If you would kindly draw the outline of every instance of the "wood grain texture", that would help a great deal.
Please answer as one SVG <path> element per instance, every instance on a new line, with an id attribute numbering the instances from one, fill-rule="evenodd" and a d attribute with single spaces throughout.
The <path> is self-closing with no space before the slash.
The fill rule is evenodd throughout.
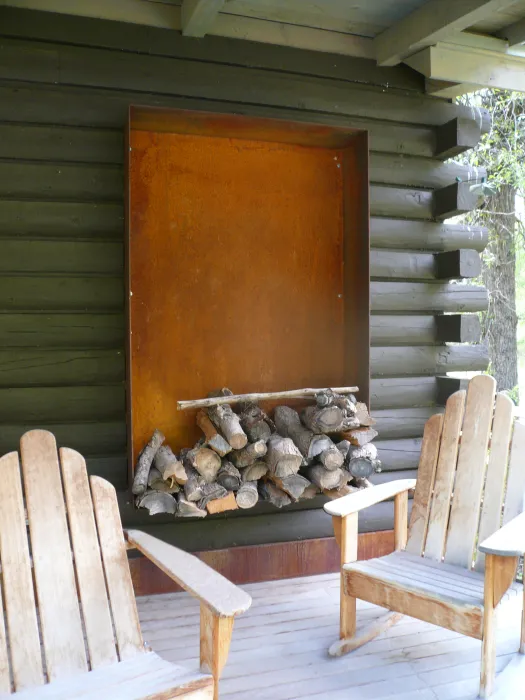
<path id="1" fill-rule="evenodd" d="M 398 494 L 394 497 L 394 542 L 395 550 L 404 550 L 406 546 L 407 542 L 408 514 L 408 493 L 406 490 L 404 493 Z"/>
<path id="2" fill-rule="evenodd" d="M 213 568 L 231 581 L 238 584 L 287 579 L 302 575 L 313 575 L 340 571 L 340 549 L 333 537 L 326 537 L 318 540 L 305 540 L 301 542 L 278 543 L 199 552 L 196 555 Z M 132 557 L 129 562 L 135 591 L 137 595 L 151 595 L 182 590 L 170 578 L 144 557 Z M 394 545 L 393 530 L 370 533 L 363 533 L 358 536 L 358 559 L 365 559 L 383 555 L 392 551 Z"/>
<path id="3" fill-rule="evenodd" d="M 488 697 L 492 694 L 496 670 L 495 666 L 496 654 L 496 623 L 494 611 L 495 583 L 495 569 L 497 565 L 496 557 L 490 554 L 486 557 L 485 564 L 484 608 L 483 620 L 482 651 L 480 681 L 480 697 L 484 698 Z"/>
<path id="4" fill-rule="evenodd" d="M 115 490 L 110 484 L 99 477 L 91 476 L 90 484 L 98 533 L 108 592 L 112 611 L 119 656 L 120 661 L 133 658 L 145 651 L 139 623 L 135 597 L 128 563 L 125 543 Z"/>
<path id="5" fill-rule="evenodd" d="M 468 568 L 472 566 L 475 538 L 477 532 L 482 489 L 486 472 L 486 458 L 495 398 L 495 380 L 487 375 L 478 375 L 469 381 L 462 432 L 462 439 L 458 457 L 456 478 L 445 555 L 445 562 L 464 566 Z"/>
<path id="6" fill-rule="evenodd" d="M 518 515 L 523 512 L 525 503 L 525 464 L 523 458 L 525 451 L 525 425 L 521 419 L 517 419 L 514 423 L 514 427 L 509 458 L 509 462 L 507 482 L 507 487 L 503 519 L 504 524 L 509 522 Z"/>
<path id="7" fill-rule="evenodd" d="M 427 533 L 428 523 L 440 446 L 443 427 L 443 415 L 437 414 L 429 419 L 425 427 L 422 445 L 411 517 L 406 550 L 411 553 L 421 555 L 424 549 Z"/>
<path id="8" fill-rule="evenodd" d="M 118 661 L 116 649 L 100 551 L 86 466 L 84 459 L 79 453 L 67 448 L 60 448 L 60 460 L 72 546 L 74 555 L 76 576 L 86 633 L 91 670 Z"/>
<path id="9" fill-rule="evenodd" d="M 450 504 L 456 471 L 458 448 L 465 407 L 466 391 L 459 391 L 452 395 L 447 401 L 444 418 L 439 455 L 434 484 L 434 493 L 429 514 L 426 540 L 424 546 L 425 557 L 441 561 L 444 551 L 450 512 Z"/>
<path id="10" fill-rule="evenodd" d="M 510 398 L 503 394 L 498 394 L 496 398 L 494 416 L 492 426 L 492 433 L 486 479 L 478 533 L 478 542 L 481 543 L 500 528 L 502 519 L 510 441 L 512 436 L 514 404 Z M 475 563 L 475 569 L 479 571 L 483 570 L 484 564 L 484 553 L 478 550 Z"/>
<path id="11" fill-rule="evenodd" d="M 212 674 L 214 681 L 214 700 L 218 700 L 219 696 L 219 682 L 220 676 L 228 657 L 234 621 L 234 617 L 221 617 L 214 614 L 205 604 L 201 604 L 200 619 L 200 667 L 202 672 L 207 672 Z"/>
<path id="12" fill-rule="evenodd" d="M 23 479 L 29 525 L 36 591 L 39 605 L 40 621 L 47 673 L 49 681 L 70 677 L 88 670 L 75 578 L 55 437 L 46 431 L 34 430 L 23 435 L 20 441 Z M 64 624 L 56 624 L 59 619 L 64 620 Z"/>
<path id="13" fill-rule="evenodd" d="M 44 681 L 40 649 L 40 640 L 37 619 L 25 514 L 18 452 L 12 452 L 0 458 L 0 466 L 2 477 L 0 484 L 0 497 L 2 501 L 0 512 L 0 548 L 2 556 L 2 584 L 3 594 L 0 642 L 0 683 L 3 692 L 9 693 L 11 688 L 9 663 L 6 645 L 6 623 L 9 631 L 10 660 L 15 690 L 41 685 Z M 6 608 L 3 613 L 4 603 Z"/>
<path id="14" fill-rule="evenodd" d="M 171 546 L 145 533 L 135 530 L 127 530 L 126 535 L 127 541 L 138 549 L 179 585 L 201 600 L 212 612 L 216 617 L 229 617 L 246 611 L 251 603 L 250 597 L 240 589 L 192 555 Z"/>

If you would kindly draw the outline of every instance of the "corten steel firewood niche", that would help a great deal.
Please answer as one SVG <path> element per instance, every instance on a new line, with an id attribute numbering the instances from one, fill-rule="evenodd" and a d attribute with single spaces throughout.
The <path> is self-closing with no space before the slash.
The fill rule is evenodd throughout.
<path id="1" fill-rule="evenodd" d="M 277 391 L 312 386 L 359 386 L 359 401 L 369 402 L 369 256 L 368 149 L 366 132 L 275 120 L 184 111 L 131 107 L 129 119 L 127 237 L 128 305 L 128 402 L 130 465 L 157 427 L 174 450 L 193 444 L 200 436 L 195 411 L 177 411 L 177 401 L 206 395 L 212 390 L 228 385 L 237 393 Z"/>

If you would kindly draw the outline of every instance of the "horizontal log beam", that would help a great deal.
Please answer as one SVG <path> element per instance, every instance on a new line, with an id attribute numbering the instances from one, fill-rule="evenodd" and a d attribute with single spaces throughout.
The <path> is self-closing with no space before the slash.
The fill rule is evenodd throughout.
<path id="1" fill-rule="evenodd" d="M 370 182 L 378 184 L 387 184 L 435 189 L 447 186 L 458 180 L 465 182 L 479 182 L 487 176 L 486 169 L 462 165 L 453 161 L 445 163 L 429 158 L 420 158 L 398 155 L 371 153 L 369 161 L 369 176 Z"/>
<path id="2" fill-rule="evenodd" d="M 457 391 L 462 390 L 466 390 L 468 386 L 469 380 L 453 377 L 445 376 L 436 377 L 437 383 L 437 390 L 436 401 L 438 405 L 443 406 L 445 405 L 448 398 Z"/>
<path id="3" fill-rule="evenodd" d="M 392 378 L 383 379 L 379 378 L 372 378 L 370 384 L 370 402 L 372 411 L 390 408 L 404 408 L 432 406 L 437 403 L 437 382 L 435 376 L 420 376 L 416 377 Z M 407 348 L 398 348 L 402 350 Z"/>
<path id="4" fill-rule="evenodd" d="M 489 358 L 485 345 L 446 345 L 448 346 L 396 347 L 373 347 L 370 354 L 371 372 L 373 377 L 386 376 L 417 376 L 443 374 L 448 372 L 469 371 L 483 371 L 488 368 Z"/>
<path id="5" fill-rule="evenodd" d="M 378 456 L 382 463 L 382 468 L 384 472 L 399 471 L 405 469 L 415 469 L 418 467 L 421 449 L 422 438 L 408 438 L 410 439 L 390 440 L 376 440 L 374 443 L 378 450 Z"/>
<path id="6" fill-rule="evenodd" d="M 443 413 L 443 408 L 435 406 L 433 407 L 407 408 L 387 409 L 374 411 L 373 415 L 376 421 L 375 428 L 383 440 L 401 439 L 408 438 L 420 438 L 423 434 L 424 426 L 429 417 L 436 413 Z"/>
<path id="7" fill-rule="evenodd" d="M 467 314 L 455 315 L 449 314 L 435 317 L 436 325 L 436 336 L 439 342 L 479 343 L 481 338 L 481 325 L 479 317 L 476 315 Z"/>
<path id="8" fill-rule="evenodd" d="M 456 312 L 476 312 L 486 310 L 488 306 L 488 295 L 485 288 L 471 285 L 465 285 L 413 282 L 394 282 L 374 281 L 370 283 L 371 305 L 372 312 L 421 312 L 425 311 Z"/>
<path id="9" fill-rule="evenodd" d="M 402 345 L 434 345 L 446 343 L 480 343 L 481 329 L 479 317 L 473 314 L 450 314 L 437 316 L 429 315 L 410 315 L 406 316 L 394 315 L 379 315 L 373 314 L 370 319 L 371 335 L 371 344 L 377 346 Z"/>
<path id="10" fill-rule="evenodd" d="M 238 112 L 243 103 L 327 113 L 330 105 L 334 105 L 333 112 L 340 115 L 384 120 L 386 115 L 391 122 L 436 126 L 462 115 L 474 119 L 479 115 L 485 132 L 490 129 L 490 116 L 486 110 L 475 111 L 469 108 L 421 96 L 412 96 L 350 83 L 345 79 L 328 80 L 275 69 L 271 71 L 234 65 L 233 57 L 229 64 L 211 63 L 198 54 L 190 60 L 127 51 L 119 53 L 119 61 L 115 63 L 113 50 L 58 43 L 46 42 L 44 51 L 33 43 L 13 38 L 4 38 L 0 47 L 0 79 L 12 80 L 12 65 L 16 65 L 18 80 L 75 88 L 117 89 L 123 92 L 147 94 L 147 103 L 153 106 L 174 97 L 207 100 L 207 109 L 211 108 L 209 100 L 236 102 L 234 111 Z M 20 22 L 16 31 L 27 34 L 24 23 Z M 214 81 L 207 80 L 211 65 L 213 69 Z M 283 89 L 283 73 L 287 76 L 286 85 Z M 112 71 L 107 70 L 108 61 L 112 66 Z M 67 34 L 62 40 L 68 41 Z"/>
<path id="11" fill-rule="evenodd" d="M 420 280 L 443 279 L 466 279 L 478 277 L 481 272 L 481 260 L 478 252 L 473 250 L 458 250 L 439 253 L 409 253 L 372 249 L 370 253 L 370 271 L 371 277 L 390 279 Z"/>
<path id="12" fill-rule="evenodd" d="M 412 219 L 431 220 L 433 217 L 433 201 L 432 192 L 424 190 L 390 187 L 378 185 L 371 185 L 369 193 L 370 199 L 370 212 L 372 217 L 390 217 Z"/>
<path id="13" fill-rule="evenodd" d="M 481 138 L 481 130 L 480 126 L 471 120 L 466 120 L 462 118 L 456 118 L 436 128 L 436 134 L 435 157 L 445 160 L 456 156 L 476 146 Z"/>
<path id="14" fill-rule="evenodd" d="M 481 200 L 480 196 L 471 189 L 471 184 L 467 182 L 457 182 L 435 191 L 433 203 L 433 216 L 439 220 L 444 220 L 449 218 L 467 213 L 474 210 L 478 207 Z"/>
<path id="15" fill-rule="evenodd" d="M 425 250 L 439 252 L 460 249 L 471 249 L 481 252 L 486 246 L 488 242 L 488 230 L 485 228 L 432 222 L 428 221 L 410 221 L 395 219 L 376 218 L 372 217 L 370 221 L 370 236 L 371 246 L 376 248 Z M 384 192 L 376 192 L 376 200 L 381 201 Z M 379 205 L 385 208 L 385 202 Z"/>

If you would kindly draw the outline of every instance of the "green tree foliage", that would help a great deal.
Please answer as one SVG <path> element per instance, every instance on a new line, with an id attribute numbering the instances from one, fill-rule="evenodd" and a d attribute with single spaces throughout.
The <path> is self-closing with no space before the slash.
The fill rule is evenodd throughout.
<path id="1" fill-rule="evenodd" d="M 489 292 L 489 308 L 482 318 L 484 340 L 488 346 L 491 363 L 490 370 L 497 380 L 500 389 L 514 390 L 517 396 L 518 372 L 516 291 L 516 274 L 517 248 L 523 246 L 523 230 L 516 214 L 516 197 L 525 195 L 525 96 L 520 93 L 498 90 L 483 90 L 460 100 L 475 108 L 480 107 L 488 109 L 492 117 L 492 130 L 483 137 L 477 148 L 467 153 L 465 159 L 472 166 L 486 168 L 495 194 L 487 197 L 483 206 L 478 210 L 468 215 L 466 222 L 484 226 L 489 229 L 489 244 L 483 255 L 483 281 Z"/>

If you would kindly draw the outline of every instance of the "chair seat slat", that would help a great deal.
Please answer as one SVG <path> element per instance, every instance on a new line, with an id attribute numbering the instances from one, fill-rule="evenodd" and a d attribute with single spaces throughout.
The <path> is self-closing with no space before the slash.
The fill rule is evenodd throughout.
<path id="1" fill-rule="evenodd" d="M 16 690 L 37 686 L 44 683 L 44 678 L 41 659 L 40 645 L 25 514 L 18 454 L 14 452 L 6 455 L 0 460 L 0 468 L 2 476 L 0 483 L 0 498 L 2 505 L 0 512 L 0 546 L 2 565 L 2 574 L 6 612 L 5 616 L 10 639 L 10 651 L 13 677 Z M 0 674 L 5 684 L 5 669 Z M 7 683 L 9 688 L 9 671 L 7 671 Z M 0 659 L 4 652 L 0 651 Z"/>
<path id="2" fill-rule="evenodd" d="M 77 452 L 68 448 L 60 448 L 60 457 L 75 565 L 91 665 L 92 669 L 118 661 L 107 594 L 94 516 L 88 477 L 84 458 Z"/>
<path id="3" fill-rule="evenodd" d="M 22 470 L 25 490 L 35 579 L 47 672 L 49 680 L 71 676 L 88 668 L 74 573 L 56 443 L 53 435 L 46 431 L 34 430 L 25 434 L 21 439 Z"/>

